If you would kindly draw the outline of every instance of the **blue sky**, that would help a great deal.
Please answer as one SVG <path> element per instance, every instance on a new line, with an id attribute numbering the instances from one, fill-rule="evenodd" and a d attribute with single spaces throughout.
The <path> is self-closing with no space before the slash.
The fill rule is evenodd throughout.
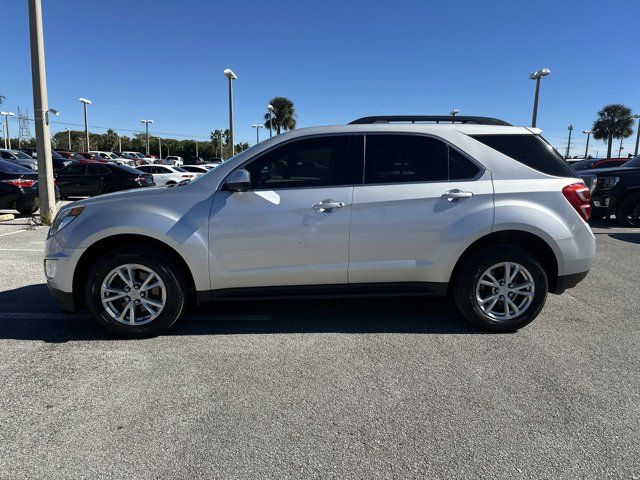
<path id="1" fill-rule="evenodd" d="M 566 145 L 567 125 L 572 122 L 578 132 L 590 127 L 598 109 L 606 103 L 621 102 L 640 112 L 639 64 L 640 36 L 633 23 L 640 15 L 638 0 L 582 1 L 401 1 L 388 2 L 327 0 L 322 2 L 288 1 L 271 2 L 182 0 L 116 0 L 111 1 L 43 0 L 49 104 L 62 112 L 57 121 L 82 124 L 82 110 L 77 97 L 91 98 L 89 124 L 120 129 L 141 130 L 140 118 L 155 119 L 152 131 L 182 134 L 194 138 L 207 138 L 210 130 L 227 127 L 227 91 L 223 68 L 231 67 L 238 76 L 235 86 L 236 139 L 255 142 L 255 131 L 249 126 L 261 120 L 266 102 L 275 94 L 290 97 L 297 106 L 299 127 L 341 123 L 370 114 L 444 114 L 457 107 L 462 114 L 496 116 L 515 124 L 530 124 L 534 82 L 527 75 L 541 67 L 549 67 L 553 74 L 543 80 L 538 125 L 556 147 Z M 7 97 L 4 108 L 15 110 L 16 104 L 33 110 L 29 56 L 27 0 L 2 1 L 0 20 L 5 43 L 0 80 L 0 92 Z M 574 155 L 584 152 L 584 135 L 578 133 Z M 627 152 L 633 148 L 633 137 L 623 143 Z M 603 151 L 603 143 L 594 142 L 592 152 Z"/>

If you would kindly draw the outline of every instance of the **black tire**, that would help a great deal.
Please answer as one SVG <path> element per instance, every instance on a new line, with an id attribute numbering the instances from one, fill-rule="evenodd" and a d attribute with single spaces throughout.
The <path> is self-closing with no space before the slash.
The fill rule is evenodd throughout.
<path id="1" fill-rule="evenodd" d="M 592 212 L 590 218 L 590 220 L 600 220 L 604 219 L 607 215 L 606 213 L 598 212 Z"/>
<path id="2" fill-rule="evenodd" d="M 545 270 L 537 259 L 527 251 L 514 246 L 498 246 L 477 253 L 457 269 L 460 272 L 455 280 L 452 293 L 456 304 L 461 313 L 473 324 L 485 330 L 500 332 L 516 331 L 533 321 L 541 311 L 545 303 L 548 290 L 548 280 Z M 522 314 L 511 319 L 495 319 L 486 314 L 480 307 L 476 299 L 476 287 L 481 277 L 486 270 L 495 265 L 506 261 L 516 263 L 528 270 L 534 283 L 534 292 L 532 301 Z"/>
<path id="3" fill-rule="evenodd" d="M 16 208 L 16 209 L 20 214 L 25 215 L 30 215 L 34 213 L 38 210 L 38 207 L 36 206 L 32 206 L 30 207 L 24 207 Z"/>
<path id="4" fill-rule="evenodd" d="M 631 195 L 624 200 L 618 209 L 616 215 L 616 219 L 619 225 L 625 227 L 640 227 L 640 193 L 636 193 Z"/>
<path id="5" fill-rule="evenodd" d="M 178 319 L 184 310 L 186 295 L 185 284 L 180 269 L 167 260 L 165 256 L 153 249 L 142 247 L 124 247 L 108 253 L 97 261 L 89 273 L 87 278 L 85 290 L 85 298 L 88 309 L 92 317 L 102 326 L 111 332 L 124 337 L 133 338 L 146 338 L 156 336 L 170 328 Z M 143 325 L 130 325 L 122 323 L 110 315 L 102 304 L 101 295 L 101 286 L 106 277 L 117 267 L 126 264 L 138 264 L 153 270 L 160 278 L 164 284 L 166 291 L 166 300 L 164 308 L 156 318 Z"/>
<path id="6" fill-rule="evenodd" d="M 115 185 L 106 185 L 103 189 L 103 194 L 111 193 L 119 191 L 118 187 Z"/>

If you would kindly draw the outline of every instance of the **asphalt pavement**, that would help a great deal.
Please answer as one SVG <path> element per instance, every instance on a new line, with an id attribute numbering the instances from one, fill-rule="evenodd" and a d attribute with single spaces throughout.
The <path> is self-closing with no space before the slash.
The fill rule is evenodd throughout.
<path id="1" fill-rule="evenodd" d="M 560 296 L 550 295 L 544 311 L 533 324 L 514 334 L 486 334 L 467 324 L 447 300 L 388 299 L 214 303 L 187 315 L 169 333 L 154 339 L 133 341 L 114 338 L 93 324 L 85 314 L 62 315 L 48 294 L 43 279 L 42 256 L 46 230 L 20 217 L 0 227 L 0 478 L 190 478 L 245 478 L 249 479 L 352 478 L 506 478 L 511 479 L 640 478 L 640 229 L 620 229 L 607 220 L 596 224 L 598 254 L 591 272 L 582 284 Z"/>

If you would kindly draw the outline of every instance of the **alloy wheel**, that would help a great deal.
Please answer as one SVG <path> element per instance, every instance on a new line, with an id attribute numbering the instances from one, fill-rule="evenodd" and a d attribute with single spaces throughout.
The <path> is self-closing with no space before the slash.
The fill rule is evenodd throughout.
<path id="1" fill-rule="evenodd" d="M 155 271 L 143 265 L 137 264 L 125 264 L 115 268 L 106 275 L 101 287 L 100 296 L 103 305 L 107 313 L 115 320 L 125 325 L 136 326 L 147 324 L 157 318 L 165 308 L 167 299 L 167 290 L 163 281 Z"/>
<path id="2" fill-rule="evenodd" d="M 513 262 L 501 262 L 490 267 L 480 276 L 476 286 L 476 302 L 483 313 L 492 319 L 497 321 L 514 319 L 525 313 L 532 303 L 535 291 L 535 284 L 531 274 L 523 265 Z"/>

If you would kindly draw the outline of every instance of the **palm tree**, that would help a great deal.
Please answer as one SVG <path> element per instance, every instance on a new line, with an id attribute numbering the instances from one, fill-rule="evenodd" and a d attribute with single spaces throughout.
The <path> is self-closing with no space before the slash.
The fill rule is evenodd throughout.
<path id="1" fill-rule="evenodd" d="M 599 140 L 603 140 L 607 142 L 607 158 L 611 158 L 613 139 L 621 139 L 629 137 L 633 134 L 633 119 L 631 109 L 621 104 L 610 104 L 602 108 L 598 113 L 598 119 L 594 122 L 592 130 L 594 139 Z"/>
<path id="2" fill-rule="evenodd" d="M 286 97 L 275 97 L 268 102 L 273 106 L 273 123 L 272 127 L 275 128 L 277 134 L 280 134 L 282 130 L 291 130 L 296 128 L 296 115 L 294 103 Z M 270 127 L 270 114 L 266 112 L 264 125 L 266 129 Z"/>

